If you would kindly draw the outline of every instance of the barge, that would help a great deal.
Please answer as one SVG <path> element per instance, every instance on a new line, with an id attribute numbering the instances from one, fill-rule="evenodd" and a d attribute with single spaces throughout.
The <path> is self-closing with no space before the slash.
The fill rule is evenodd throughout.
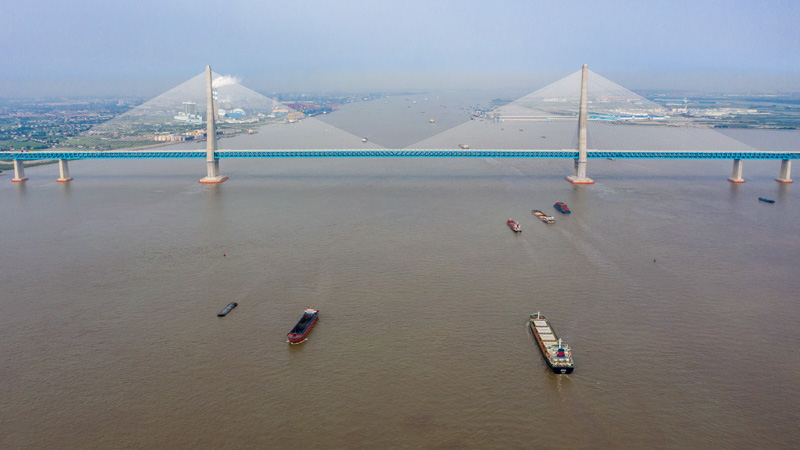
<path id="1" fill-rule="evenodd" d="M 305 340 L 318 319 L 319 311 L 311 307 L 308 307 L 301 318 L 287 335 L 288 341 L 293 344 L 301 343 Z"/>
<path id="2" fill-rule="evenodd" d="M 574 368 L 574 364 L 569 346 L 563 343 L 553 330 L 547 318 L 538 312 L 530 316 L 529 326 L 536 340 L 545 361 L 554 373 L 559 374 L 569 374 L 573 372 Z"/>
<path id="3" fill-rule="evenodd" d="M 230 303 L 220 311 L 217 315 L 219 317 L 223 317 L 227 315 L 231 310 L 237 306 L 238 306 L 238 303 L 234 302 L 230 302 Z"/>
<path id="4" fill-rule="evenodd" d="M 516 232 L 520 232 L 522 231 L 521 226 L 519 223 L 511 219 L 507 219 L 507 224 L 512 231 Z"/>
<path id="5" fill-rule="evenodd" d="M 532 210 L 532 213 L 538 218 L 543 221 L 543 222 L 548 224 L 555 223 L 555 219 L 553 216 L 547 215 L 540 210 Z"/>
<path id="6" fill-rule="evenodd" d="M 564 214 L 570 214 L 571 212 L 569 208 L 565 203 L 561 202 L 557 202 L 554 204 L 554 208 L 558 211 Z"/>

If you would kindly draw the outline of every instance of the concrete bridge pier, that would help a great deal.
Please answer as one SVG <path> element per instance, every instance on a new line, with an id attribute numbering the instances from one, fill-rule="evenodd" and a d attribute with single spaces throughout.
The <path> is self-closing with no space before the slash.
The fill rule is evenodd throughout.
<path id="1" fill-rule="evenodd" d="M 781 183 L 793 183 L 793 180 L 791 178 L 791 160 L 785 159 L 781 161 L 779 177 L 775 180 Z"/>
<path id="2" fill-rule="evenodd" d="M 743 183 L 746 181 L 742 177 L 742 163 L 741 159 L 734 159 L 733 164 L 733 168 L 731 177 L 727 180 L 733 183 Z"/>
<path id="3" fill-rule="evenodd" d="M 575 162 L 575 174 L 566 177 L 566 180 L 573 184 L 594 184 L 593 180 L 586 177 L 587 149 L 587 101 L 588 79 L 588 67 L 585 63 L 582 67 L 581 89 L 580 100 L 578 138 L 578 151 L 579 155 Z"/>
<path id="4" fill-rule="evenodd" d="M 210 184 L 218 184 L 223 182 L 229 178 L 219 174 L 219 161 L 215 154 L 217 147 L 217 143 L 215 125 L 215 109 L 213 96 L 212 73 L 210 66 L 207 66 L 206 70 L 207 80 L 207 109 L 206 113 L 207 119 L 207 130 L 206 134 L 207 146 L 207 176 L 199 180 L 199 183 Z"/>
<path id="5" fill-rule="evenodd" d="M 67 182 L 73 180 L 73 178 L 69 176 L 68 161 L 64 159 L 59 159 L 59 177 L 56 182 Z"/>
<path id="6" fill-rule="evenodd" d="M 29 180 L 25 175 L 23 161 L 18 159 L 13 159 L 14 171 L 14 178 L 10 181 L 15 182 L 23 182 Z"/>

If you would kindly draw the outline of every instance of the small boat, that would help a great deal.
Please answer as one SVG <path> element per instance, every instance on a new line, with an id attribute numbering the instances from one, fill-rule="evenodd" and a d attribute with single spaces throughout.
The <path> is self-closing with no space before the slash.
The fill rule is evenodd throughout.
<path id="1" fill-rule="evenodd" d="M 548 224 L 553 223 L 555 223 L 555 220 L 553 216 L 550 216 L 545 214 L 540 210 L 532 210 L 532 213 L 538 218 L 544 222 Z"/>
<path id="2" fill-rule="evenodd" d="M 459 147 L 462 149 L 468 149 L 470 148 L 468 144 L 459 144 Z"/>
<path id="3" fill-rule="evenodd" d="M 570 347 L 563 343 L 561 339 L 557 337 L 546 317 L 538 312 L 535 314 L 531 314 L 529 324 L 530 328 L 533 333 L 539 347 L 546 362 L 553 372 L 559 374 L 569 374 L 573 372 L 574 368 L 574 362 L 572 358 Z"/>
<path id="4" fill-rule="evenodd" d="M 222 309 L 217 315 L 219 317 L 223 317 L 227 315 L 231 310 L 237 306 L 238 306 L 238 303 L 234 302 L 230 302 L 227 306 Z"/>
<path id="5" fill-rule="evenodd" d="M 570 214 L 571 212 L 569 208 L 565 203 L 561 202 L 557 202 L 554 204 L 554 208 L 558 211 L 564 214 Z"/>
<path id="6" fill-rule="evenodd" d="M 318 319 L 318 310 L 308 307 L 301 318 L 287 335 L 288 341 L 294 344 L 300 343 L 304 341 Z"/>
<path id="7" fill-rule="evenodd" d="M 512 231 L 516 232 L 520 232 L 522 231 L 521 226 L 519 223 L 511 219 L 507 219 L 507 224 Z"/>
<path id="8" fill-rule="evenodd" d="M 775 200 L 762 197 L 759 197 L 759 200 L 763 202 L 771 203 L 775 203 Z"/>
<path id="9" fill-rule="evenodd" d="M 435 123 L 435 120 L 434 119 L 430 119 L 429 122 L 430 123 Z"/>
<path id="10" fill-rule="evenodd" d="M 363 139 L 362 137 L 362 142 L 366 143 L 368 140 L 368 138 L 364 137 Z"/>

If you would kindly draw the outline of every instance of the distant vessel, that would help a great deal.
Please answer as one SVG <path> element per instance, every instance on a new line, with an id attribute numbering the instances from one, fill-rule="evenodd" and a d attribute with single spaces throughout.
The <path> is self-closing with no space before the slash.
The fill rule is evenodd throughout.
<path id="1" fill-rule="evenodd" d="M 469 149 L 469 145 L 467 144 L 459 144 L 459 147 L 463 149 Z"/>
<path id="2" fill-rule="evenodd" d="M 554 204 L 554 208 L 558 211 L 565 214 L 570 214 L 571 212 L 566 204 L 562 202 L 557 202 Z"/>
<path id="3" fill-rule="evenodd" d="M 762 197 L 759 197 L 759 200 L 764 202 L 771 203 L 775 203 L 775 200 L 770 199 Z"/>
<path id="4" fill-rule="evenodd" d="M 532 213 L 538 218 L 544 222 L 548 224 L 553 223 L 555 223 L 555 220 L 553 216 L 550 216 L 545 214 L 540 210 L 532 210 Z"/>
<path id="5" fill-rule="evenodd" d="M 287 335 L 288 341 L 294 344 L 300 343 L 304 341 L 315 324 L 318 318 L 318 310 L 308 307 L 301 318 Z"/>
<path id="6" fill-rule="evenodd" d="M 231 310 L 237 306 L 239 304 L 235 302 L 231 302 L 216 315 L 219 317 L 223 317 L 227 315 Z"/>
<path id="7" fill-rule="evenodd" d="M 362 142 L 366 143 L 368 140 L 368 138 L 364 137 L 362 138 Z"/>
<path id="8" fill-rule="evenodd" d="M 522 231 L 521 226 L 519 223 L 511 219 L 507 219 L 507 224 L 512 231 L 516 232 L 520 232 Z"/>
<path id="9" fill-rule="evenodd" d="M 435 119 L 429 119 L 430 124 L 431 123 L 435 123 Z"/>
<path id="10" fill-rule="evenodd" d="M 250 135 L 259 133 L 258 132 L 258 130 L 250 129 L 248 129 L 248 134 Z"/>
<path id="11" fill-rule="evenodd" d="M 556 335 L 546 317 L 538 312 L 530 316 L 529 326 L 535 337 L 538 345 L 546 362 L 553 372 L 559 374 L 569 374 L 573 372 L 574 368 L 574 364 L 569 346 L 565 344 Z"/>

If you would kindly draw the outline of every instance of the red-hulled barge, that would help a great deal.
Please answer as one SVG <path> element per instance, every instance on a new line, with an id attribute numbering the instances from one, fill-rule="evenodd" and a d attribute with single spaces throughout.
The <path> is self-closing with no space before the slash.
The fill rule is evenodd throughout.
<path id="1" fill-rule="evenodd" d="M 319 313 L 315 308 L 308 307 L 301 318 L 287 335 L 288 341 L 293 344 L 301 343 L 305 340 L 318 319 Z"/>

